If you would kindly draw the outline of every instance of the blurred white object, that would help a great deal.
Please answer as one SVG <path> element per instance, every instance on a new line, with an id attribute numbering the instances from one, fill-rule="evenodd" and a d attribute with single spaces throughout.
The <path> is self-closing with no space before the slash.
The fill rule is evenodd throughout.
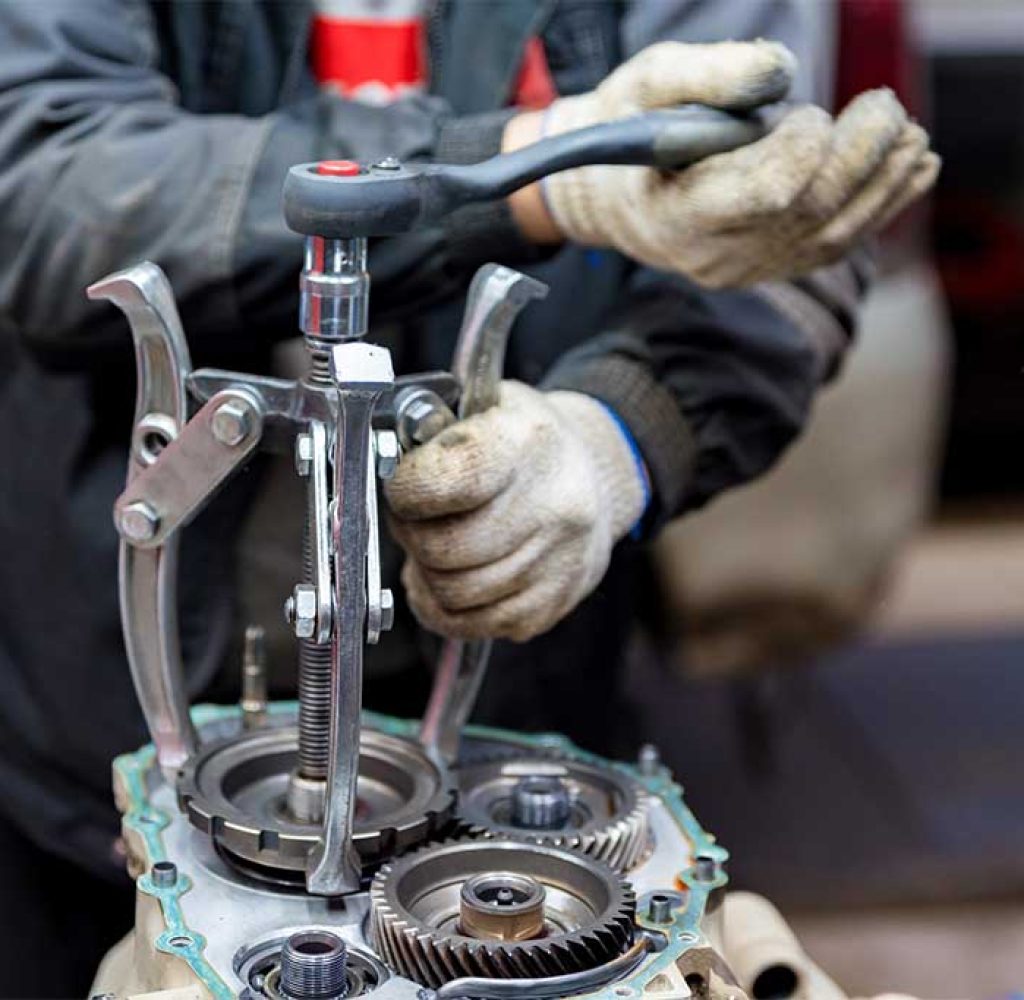
<path id="1" fill-rule="evenodd" d="M 937 279 L 929 267 L 917 263 L 879 280 L 864 307 L 858 341 L 838 382 L 821 395 L 807 432 L 766 477 L 717 499 L 709 507 L 669 527 L 657 547 L 657 564 L 666 594 L 670 628 L 685 637 L 681 648 L 687 670 L 697 674 L 735 673 L 809 657 L 848 636 L 862 622 L 878 598 L 895 556 L 923 521 L 930 507 L 944 427 L 950 365 L 949 324 Z"/>

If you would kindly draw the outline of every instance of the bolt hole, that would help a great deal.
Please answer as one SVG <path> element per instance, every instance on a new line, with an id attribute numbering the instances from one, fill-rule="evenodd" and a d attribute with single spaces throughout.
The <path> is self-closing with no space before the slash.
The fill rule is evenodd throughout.
<path id="1" fill-rule="evenodd" d="M 168 942 L 171 947 L 181 949 L 189 948 L 194 943 L 191 937 L 183 935 L 176 935 L 171 937 Z"/>
<path id="2" fill-rule="evenodd" d="M 633 990 L 628 987 L 620 987 L 615 990 L 615 995 L 619 997 L 633 997 Z"/>
<path id="3" fill-rule="evenodd" d="M 707 983 L 703 976 L 699 974 L 691 974 L 685 977 L 685 981 L 693 996 L 701 998 L 707 997 Z"/>
<path id="4" fill-rule="evenodd" d="M 146 453 L 155 457 L 159 455 L 169 442 L 165 435 L 156 431 L 148 431 L 142 438 L 142 447 Z"/>
<path id="5" fill-rule="evenodd" d="M 755 979 L 752 985 L 752 996 L 757 1000 L 787 1000 L 796 993 L 799 982 L 799 978 L 795 970 L 790 966 L 782 964 L 777 964 L 764 969 Z"/>

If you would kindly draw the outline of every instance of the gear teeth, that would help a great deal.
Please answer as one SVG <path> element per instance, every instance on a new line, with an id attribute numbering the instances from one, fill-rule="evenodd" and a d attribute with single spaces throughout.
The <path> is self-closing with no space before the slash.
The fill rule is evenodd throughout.
<path id="1" fill-rule="evenodd" d="M 381 868 L 370 888 L 371 913 L 370 928 L 373 945 L 391 968 L 424 986 L 435 989 L 450 981 L 466 977 L 496 979 L 521 978 L 546 978 L 596 967 L 624 952 L 634 941 L 635 893 L 616 871 L 601 862 L 561 849 L 509 840 L 452 841 L 424 847 Z M 580 878 L 578 892 L 598 892 L 595 875 L 601 880 L 600 897 L 590 901 L 594 922 L 581 927 L 555 931 L 541 939 L 516 942 L 478 940 L 460 935 L 451 920 L 450 905 L 428 910 L 424 916 L 405 906 L 401 881 L 413 870 L 418 871 L 416 899 L 422 898 L 433 874 L 440 887 L 449 887 L 483 871 L 508 870 L 555 882 L 552 870 L 558 871 L 557 885 L 573 885 L 573 876 Z M 426 917 L 442 910 L 446 915 L 442 926 L 430 926 Z"/>
<path id="2" fill-rule="evenodd" d="M 458 814 L 464 836 L 485 839 L 502 838 L 572 850 L 606 863 L 621 873 L 628 873 L 646 857 L 650 847 L 649 814 L 652 802 L 650 794 L 635 780 L 615 770 L 583 763 L 564 756 L 513 757 L 504 756 L 474 764 L 459 771 L 460 799 Z M 507 824 L 490 822 L 479 808 L 474 808 L 472 780 L 476 776 L 499 773 L 502 769 L 528 761 L 561 764 L 566 770 L 568 779 L 581 784 L 599 781 L 615 788 L 623 803 L 621 810 L 604 824 L 595 821 L 576 831 L 539 832 L 519 830 Z"/>

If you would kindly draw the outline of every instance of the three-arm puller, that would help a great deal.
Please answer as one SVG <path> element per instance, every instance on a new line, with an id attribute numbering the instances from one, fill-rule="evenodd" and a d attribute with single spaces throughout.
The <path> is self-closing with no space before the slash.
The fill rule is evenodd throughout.
<path id="1" fill-rule="evenodd" d="M 590 163 L 641 164 L 670 170 L 751 141 L 763 133 L 759 121 L 695 107 L 644 115 L 562 135 L 475 165 L 328 162 L 293 166 L 284 185 L 285 216 L 290 227 L 305 237 L 299 324 L 308 354 L 308 375 L 296 381 L 210 369 L 194 370 L 169 283 L 157 265 L 144 262 L 91 285 L 89 297 L 113 301 L 127 315 L 134 339 L 138 384 L 127 484 L 114 509 L 120 541 L 120 599 L 125 642 L 133 679 L 161 768 L 194 825 L 209 834 L 221 855 L 254 877 L 304 886 L 310 893 L 335 896 L 359 890 L 364 870 L 428 837 L 451 817 L 455 795 L 448 770 L 487 666 L 488 644 L 446 642 L 418 742 L 360 727 L 363 649 L 391 627 L 395 601 L 381 581 L 376 480 L 393 474 L 402 450 L 424 443 L 451 422 L 496 404 L 507 338 L 518 310 L 547 291 L 544 284 L 498 265 L 485 265 L 474 279 L 451 371 L 395 378 L 388 350 L 364 341 L 368 322 L 367 240 L 430 224 L 467 203 L 499 198 L 550 173 Z M 254 452 L 270 425 L 293 442 L 296 472 L 307 485 L 303 575 L 284 605 L 299 644 L 299 720 L 274 717 L 225 737 L 201 741 L 190 718 L 177 626 L 176 555 L 179 532 Z"/>

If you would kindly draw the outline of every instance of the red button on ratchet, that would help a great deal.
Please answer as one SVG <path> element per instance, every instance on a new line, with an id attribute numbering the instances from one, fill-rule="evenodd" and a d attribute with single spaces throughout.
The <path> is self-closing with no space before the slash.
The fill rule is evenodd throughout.
<path id="1" fill-rule="evenodd" d="M 327 160 L 319 162 L 316 169 L 318 174 L 327 176 L 346 177 L 357 176 L 361 171 L 360 165 L 357 162 L 349 160 Z"/>

